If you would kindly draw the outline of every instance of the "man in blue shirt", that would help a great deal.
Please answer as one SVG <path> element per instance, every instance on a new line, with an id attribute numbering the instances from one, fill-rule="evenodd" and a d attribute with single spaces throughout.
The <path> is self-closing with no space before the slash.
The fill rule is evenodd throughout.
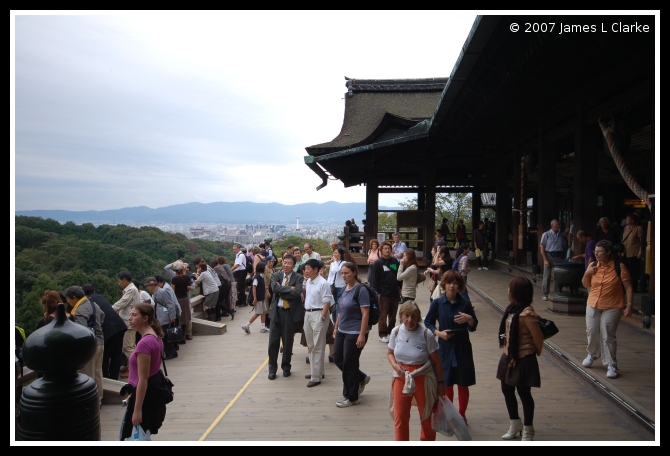
<path id="1" fill-rule="evenodd" d="M 393 256 L 396 258 L 400 259 L 402 258 L 404 253 L 407 248 L 407 246 L 404 242 L 400 241 L 400 237 L 398 232 L 394 232 L 396 233 L 393 233 L 393 239 L 394 241 L 392 246 L 393 252 Z"/>
<path id="2" fill-rule="evenodd" d="M 542 287 L 542 300 L 548 301 L 548 297 L 551 278 L 551 271 L 557 258 L 565 258 L 566 239 L 560 232 L 560 223 L 557 219 L 551 220 L 551 229 L 543 234 L 540 243 L 541 253 L 544 260 L 544 267 Z"/>

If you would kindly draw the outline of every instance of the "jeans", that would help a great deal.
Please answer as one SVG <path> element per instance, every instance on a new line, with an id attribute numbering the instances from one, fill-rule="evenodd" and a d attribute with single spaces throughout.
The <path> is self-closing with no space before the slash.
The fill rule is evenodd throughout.
<path id="1" fill-rule="evenodd" d="M 331 307 L 332 309 L 331 316 L 332 314 L 332 319 L 334 323 L 337 321 L 338 312 L 337 307 L 337 303 L 342 293 L 343 289 L 344 288 L 341 288 L 333 287 L 334 291 L 333 298 L 333 303 Z"/>

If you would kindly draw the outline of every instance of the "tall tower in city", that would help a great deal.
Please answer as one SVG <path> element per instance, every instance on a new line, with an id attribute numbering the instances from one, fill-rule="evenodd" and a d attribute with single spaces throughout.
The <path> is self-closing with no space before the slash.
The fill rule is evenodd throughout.
<path id="1" fill-rule="evenodd" d="M 296 216 L 296 231 L 300 231 L 299 223 L 299 219 L 300 217 L 298 213 Z"/>

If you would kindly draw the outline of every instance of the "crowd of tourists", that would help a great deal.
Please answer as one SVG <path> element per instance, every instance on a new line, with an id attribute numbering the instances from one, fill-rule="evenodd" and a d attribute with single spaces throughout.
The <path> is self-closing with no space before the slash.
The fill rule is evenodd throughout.
<path id="1" fill-rule="evenodd" d="M 179 345 L 192 339 L 191 291 L 198 288 L 209 320 L 218 321 L 225 316 L 233 319 L 239 307 L 251 306 L 251 315 L 240 328 L 250 335 L 253 322 L 260 320 L 259 332 L 268 334 L 268 380 L 291 376 L 295 334 L 301 333 L 301 345 L 307 348 L 306 363 L 310 365 L 307 388 L 317 387 L 325 377 L 327 361 L 341 370 L 342 396 L 334 405 L 341 408 L 357 405 L 371 377 L 364 373 L 359 360 L 375 323 L 379 342 L 386 344 L 393 380 L 390 393 L 389 409 L 394 421 L 396 440 L 409 440 L 410 409 L 414 403 L 418 408 L 421 424 L 420 440 L 435 440 L 436 432 L 431 420 L 439 397 L 458 402 L 457 410 L 465 426 L 471 386 L 475 385 L 475 367 L 470 334 L 477 329 L 478 321 L 467 290 L 471 246 L 456 227 L 456 254 L 452 257 L 443 229 L 437 229 L 429 266 L 420 273 L 416 253 L 394 232 L 392 241 L 371 240 L 367 254 L 368 282 L 360 281 L 358 267 L 348 250 L 334 242 L 329 260 L 323 261 L 310 243 L 289 247 L 278 257 L 266 243 L 247 250 L 235 244 L 235 260 L 230 266 L 222 256 L 208 262 L 203 258 L 194 258 L 194 271 L 180 259 L 165 266 L 171 284 L 159 275 L 146 278 L 143 286 L 125 270 L 116 275 L 124 295 L 112 305 L 89 284 L 69 287 L 61 293 L 49 289 L 42 298 L 45 313 L 37 328 L 53 320 L 58 303 L 65 302 L 69 318 L 94 330 L 98 348 L 92 360 L 80 370 L 95 380 L 102 399 L 102 378 L 127 378 L 131 393 L 121 438 L 127 437 L 135 424 L 156 433 L 165 415 L 164 407 L 156 413 L 146 392 L 149 378 L 160 369 L 160 363 L 178 356 Z M 546 273 L 560 255 L 565 259 L 566 245 L 583 242 L 586 252 L 566 259 L 585 262 L 582 284 L 589 292 L 586 314 L 587 355 L 582 364 L 588 368 L 601 357 L 609 378 L 617 378 L 616 329 L 622 316 L 630 315 L 634 286 L 644 287 L 642 279 L 638 284 L 643 233 L 636 214 L 629 214 L 623 236 L 614 233 L 607 219 L 601 219 L 596 237 L 591 237 L 586 230 L 560 232 L 558 220 L 551 221 L 551 229 L 543 234 L 538 246 L 546 264 L 541 297 L 546 300 L 549 284 Z M 530 390 L 542 384 L 537 358 L 542 352 L 544 338 L 532 305 L 534 287 L 530 280 L 516 276 L 509 282 L 508 304 L 497 331 L 502 352 L 496 373 L 511 423 L 502 439 L 533 440 L 534 401 Z M 486 254 L 491 246 L 485 222 L 481 222 L 472 235 L 481 270 L 487 270 Z M 427 281 L 431 300 L 424 320 L 416 301 L 418 283 Z M 179 327 L 184 338 L 175 341 L 165 335 Z M 517 397 L 521 400 L 523 419 L 519 412 Z"/>

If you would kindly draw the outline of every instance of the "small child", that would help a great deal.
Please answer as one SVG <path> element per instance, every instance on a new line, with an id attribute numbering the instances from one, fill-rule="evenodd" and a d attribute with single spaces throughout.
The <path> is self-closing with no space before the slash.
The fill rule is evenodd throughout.
<path id="1" fill-rule="evenodd" d="M 255 309 L 254 313 L 246 324 L 242 325 L 241 328 L 248 334 L 250 334 L 250 326 L 260 315 L 262 324 L 260 331 L 262 333 L 268 333 L 269 331 L 265 324 L 266 316 L 268 310 L 265 299 L 266 290 L 265 283 L 264 274 L 266 266 L 266 262 L 259 262 L 256 266 L 255 274 L 253 277 L 252 286 L 250 292 L 253 299 L 251 304 L 253 305 Z"/>

